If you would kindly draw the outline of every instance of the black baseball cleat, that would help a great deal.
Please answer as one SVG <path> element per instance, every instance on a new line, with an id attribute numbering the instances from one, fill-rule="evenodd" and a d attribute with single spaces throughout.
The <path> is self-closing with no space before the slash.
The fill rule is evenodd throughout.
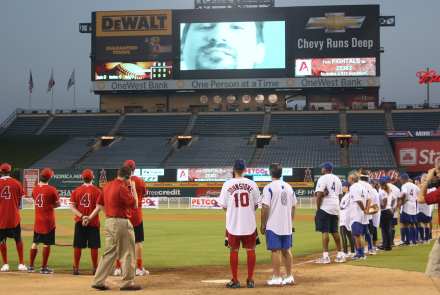
<path id="1" fill-rule="evenodd" d="M 255 285 L 254 280 L 248 280 L 246 281 L 247 283 L 247 287 L 250 288 L 255 288 Z"/>
<path id="2" fill-rule="evenodd" d="M 234 281 L 232 278 L 231 280 L 226 286 L 227 288 L 231 288 L 235 289 L 236 288 L 240 288 L 240 282 L 238 281 Z"/>
<path id="3" fill-rule="evenodd" d="M 35 273 L 35 269 L 34 266 L 29 266 L 28 269 L 28 273 Z"/>
<path id="4" fill-rule="evenodd" d="M 40 274 L 53 274 L 54 272 L 54 270 L 49 268 L 50 267 L 41 267 L 40 270 Z"/>
<path id="5" fill-rule="evenodd" d="M 110 290 L 110 287 L 108 286 L 104 286 L 106 285 L 100 286 L 92 285 L 92 288 L 105 291 L 106 290 Z"/>
<path id="6" fill-rule="evenodd" d="M 120 288 L 120 291 L 133 291 L 140 290 L 143 288 L 139 285 L 131 285 L 133 286 L 124 287 Z"/>
<path id="7" fill-rule="evenodd" d="M 405 242 L 404 241 L 403 246 L 410 246 L 411 245 L 410 242 Z"/>
<path id="8" fill-rule="evenodd" d="M 74 268 L 73 274 L 75 275 L 79 275 L 79 269 Z"/>
<path id="9" fill-rule="evenodd" d="M 93 275 L 97 274 L 96 273 L 96 268 L 93 268 Z"/>

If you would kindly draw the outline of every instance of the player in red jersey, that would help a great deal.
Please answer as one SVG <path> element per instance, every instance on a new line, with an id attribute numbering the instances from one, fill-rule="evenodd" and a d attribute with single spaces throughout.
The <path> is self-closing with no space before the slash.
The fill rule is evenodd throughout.
<path id="1" fill-rule="evenodd" d="M 19 212 L 20 198 L 24 197 L 24 194 L 22 186 L 18 181 L 10 177 L 11 166 L 5 162 L 0 168 L 1 173 L 0 184 L 0 190 L 1 194 L 0 197 L 0 249 L 3 261 L 3 266 L 0 271 L 9 271 L 9 266 L 7 260 L 7 251 L 6 242 L 7 238 L 14 238 L 16 242 L 16 247 L 19 258 L 19 263 L 18 270 L 23 272 L 27 270 L 23 260 L 23 243 L 21 237 L 21 228 L 20 224 L 21 220 Z"/>
<path id="2" fill-rule="evenodd" d="M 130 220 L 134 228 L 135 236 L 135 252 L 137 268 L 136 269 L 136 276 L 148 275 L 150 273 L 143 267 L 143 263 L 142 259 L 143 255 L 142 243 L 144 240 L 144 233 L 142 211 L 142 199 L 146 194 L 146 188 L 145 183 L 140 177 L 134 176 L 135 164 L 134 160 L 127 160 L 124 164 L 124 166 L 129 166 L 132 170 L 131 176 L 131 180 L 135 182 L 136 190 L 138 197 L 138 209 L 132 209 L 132 217 Z M 116 267 L 113 274 L 116 275 L 121 275 L 121 268 L 120 263 L 118 258 L 116 261 Z M 128 187 L 131 189 L 128 182 Z"/>
<path id="3" fill-rule="evenodd" d="M 101 194 L 101 190 L 91 184 L 94 178 L 92 170 L 87 169 L 82 172 L 82 177 L 84 184 L 74 190 L 71 195 L 70 202 L 70 210 L 76 215 L 75 218 L 74 251 L 74 258 L 75 264 L 73 275 L 79 275 L 79 266 L 82 250 L 88 246 L 91 250 L 91 254 L 93 266 L 93 275 L 95 274 L 98 264 L 98 248 L 101 248 L 100 233 L 100 224 L 99 215 L 98 215 L 90 221 L 89 225 L 83 227 L 82 223 L 86 216 L 90 216 L 93 211 L 97 206 L 96 205 L 98 199 Z"/>
<path id="4" fill-rule="evenodd" d="M 55 244 L 55 230 L 56 226 L 55 221 L 55 215 L 54 208 L 57 208 L 61 206 L 59 194 L 56 188 L 48 185 L 50 179 L 53 177 L 54 173 L 51 169 L 47 168 L 41 172 L 39 184 L 33 188 L 32 197 L 35 203 L 35 212 L 34 235 L 33 242 L 30 253 L 30 265 L 28 269 L 29 274 L 35 272 L 34 262 L 38 251 L 39 242 L 44 244 L 43 253 L 43 259 L 42 266 L 40 270 L 40 274 L 50 274 L 54 272 L 54 270 L 49 268 L 47 264 L 50 252 L 50 246 Z"/>

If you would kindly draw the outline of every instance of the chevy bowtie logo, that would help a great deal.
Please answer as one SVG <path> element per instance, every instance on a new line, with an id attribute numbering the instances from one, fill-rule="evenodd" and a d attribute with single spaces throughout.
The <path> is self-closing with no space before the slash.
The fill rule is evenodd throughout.
<path id="1" fill-rule="evenodd" d="M 358 16 L 346 17 L 344 13 L 326 13 L 324 17 L 311 17 L 308 22 L 305 28 L 308 29 L 326 29 L 326 33 L 344 33 L 346 28 L 360 28 L 365 20 L 365 16 Z"/>

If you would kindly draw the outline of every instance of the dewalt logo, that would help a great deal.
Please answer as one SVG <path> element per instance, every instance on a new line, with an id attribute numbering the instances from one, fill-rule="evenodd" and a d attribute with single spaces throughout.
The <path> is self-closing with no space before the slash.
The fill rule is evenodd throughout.
<path id="1" fill-rule="evenodd" d="M 171 10 L 165 10 L 163 11 L 132 11 L 110 12 L 96 12 L 96 37 L 119 36 L 135 36 L 158 35 L 172 35 L 172 28 L 171 21 L 172 23 Z"/>

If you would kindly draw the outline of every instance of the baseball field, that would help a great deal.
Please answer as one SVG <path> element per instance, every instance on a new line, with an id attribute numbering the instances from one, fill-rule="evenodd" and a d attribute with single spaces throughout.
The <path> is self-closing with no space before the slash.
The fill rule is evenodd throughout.
<path id="1" fill-rule="evenodd" d="M 416 292 L 420 294 L 439 294 L 435 284 L 424 272 L 432 245 L 420 245 L 416 247 L 395 247 L 391 252 L 381 252 L 362 261 L 349 261 L 344 264 L 317 265 L 313 261 L 322 254 L 321 235 L 314 231 L 314 210 L 304 209 L 298 210 L 294 223 L 293 246 L 291 250 L 294 258 L 293 274 L 296 282 L 296 286 L 269 287 L 264 283 L 271 277 L 270 252 L 265 249 L 265 237 L 260 235 L 261 245 L 256 247 L 257 264 L 254 277 L 256 285 L 256 289 L 227 290 L 224 285 L 231 279 L 228 249 L 224 246 L 225 214 L 223 210 L 152 210 L 144 209 L 144 223 L 145 239 L 143 243 L 144 255 L 144 267 L 151 272 L 149 276 L 136 277 L 135 283 L 143 286 L 142 292 L 146 291 L 152 294 L 223 294 L 227 292 L 237 292 L 249 294 L 285 293 L 318 294 L 351 294 L 359 285 L 360 279 L 364 288 L 374 293 L 390 291 L 402 294 L 408 294 Z M 52 246 L 48 265 L 56 271 L 53 275 L 30 274 L 16 271 L 18 260 L 14 240 L 8 239 L 8 262 L 12 271 L 0 273 L 1 294 L 76 294 L 98 292 L 90 288 L 93 280 L 90 253 L 88 249 L 83 250 L 79 276 L 72 276 L 74 262 L 72 246 Z M 74 222 L 72 213 L 68 210 L 56 210 L 56 243 L 67 244 L 73 241 Z M 25 265 L 29 264 L 29 253 L 32 242 L 34 214 L 34 210 L 21 210 L 22 233 L 24 245 Z M 240 261 L 239 280 L 246 286 L 246 251 L 240 251 L 239 257 Z M 109 293 L 119 292 L 119 282 L 121 277 L 109 276 L 107 284 L 113 289 Z M 105 250 L 105 237 L 103 229 L 105 217 L 101 214 L 101 243 L 100 256 Z M 42 244 L 35 263 L 36 268 L 40 267 L 42 258 Z M 335 254 L 335 244 L 330 242 L 331 256 Z M 257 210 L 257 222 L 259 227 L 260 210 Z M 437 225 L 437 213 L 432 221 Z"/>

